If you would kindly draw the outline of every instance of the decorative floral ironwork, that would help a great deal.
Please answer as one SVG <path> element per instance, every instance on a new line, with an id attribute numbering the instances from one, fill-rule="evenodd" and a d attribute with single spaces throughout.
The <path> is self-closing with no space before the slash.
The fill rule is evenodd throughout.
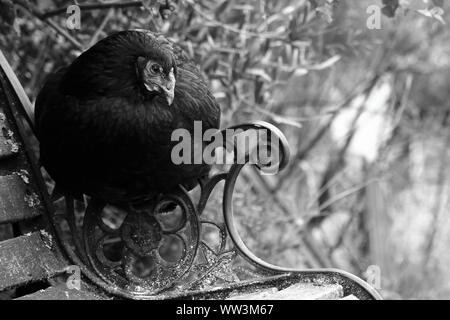
<path id="1" fill-rule="evenodd" d="M 162 196 L 156 205 L 145 207 L 114 208 L 117 212 L 111 214 L 111 208 L 105 204 L 91 200 L 81 216 L 75 208 L 73 199 L 66 199 L 65 216 L 53 214 L 51 218 L 60 239 L 67 239 L 67 233 L 63 230 L 60 217 L 69 225 L 70 241 L 60 241 L 64 252 L 73 263 L 78 264 L 85 276 L 108 293 L 125 298 L 140 299 L 154 299 L 163 296 L 181 296 L 218 285 L 225 286 L 235 285 L 241 280 L 232 268 L 232 263 L 239 254 L 256 268 L 247 272 L 256 277 L 261 274 L 275 275 L 291 273 L 307 276 L 323 275 L 333 277 L 339 282 L 347 282 L 358 287 L 367 297 L 378 298 L 378 294 L 360 279 L 339 270 L 302 270 L 288 269 L 272 265 L 258 258 L 246 247 L 237 230 L 233 215 L 233 193 L 236 181 L 243 167 L 250 162 L 248 152 L 245 156 L 245 163 L 233 163 L 227 172 L 221 172 L 199 182 L 201 191 L 199 199 L 196 204 L 190 194 L 181 186 L 176 192 Z M 278 139 L 278 163 L 255 163 L 259 169 L 276 166 L 281 171 L 287 164 L 289 157 L 289 149 L 285 136 L 275 127 L 263 121 L 231 127 L 230 129 L 253 130 L 267 130 L 272 134 L 266 139 Z M 225 182 L 223 194 L 223 223 L 205 219 L 202 214 L 213 190 L 221 180 Z M 201 239 L 201 231 L 206 225 L 217 229 L 219 242 L 214 248 Z M 176 210 L 166 210 L 171 204 L 176 204 Z M 231 239 L 232 245 L 227 244 L 227 239 Z M 266 143 L 271 146 L 268 140 L 257 144 Z M 225 145 L 232 141 L 225 140 Z M 81 223 L 77 221 L 83 216 Z M 225 137 L 225 130 L 221 132 Z"/>
<path id="2" fill-rule="evenodd" d="M 197 251 L 200 228 L 197 213 L 186 191 L 181 189 L 176 193 L 165 196 L 155 207 L 144 209 L 127 208 L 127 213 L 121 224 L 114 229 L 105 223 L 102 212 L 106 205 L 94 206 L 90 203 L 86 211 L 83 222 L 83 232 L 84 248 L 89 264 L 105 282 L 114 284 L 129 291 L 150 294 L 171 287 L 175 280 L 183 276 L 191 268 Z M 160 208 L 167 203 L 176 203 L 182 211 L 163 213 Z M 107 257 L 108 251 L 116 257 Z M 109 248 L 104 245 L 109 243 Z"/>

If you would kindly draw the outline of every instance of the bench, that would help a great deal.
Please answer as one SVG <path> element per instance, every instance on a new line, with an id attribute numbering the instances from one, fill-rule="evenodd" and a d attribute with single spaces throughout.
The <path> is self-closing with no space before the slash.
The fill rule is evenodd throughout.
<path id="1" fill-rule="evenodd" d="M 26 94 L 4 56 L 0 53 L 0 175 L 0 283 L 0 298 L 13 299 L 232 299 L 351 299 L 369 300 L 382 298 L 373 288 L 356 276 L 337 269 L 315 269 L 301 270 L 282 268 L 263 261 L 251 252 L 240 237 L 233 214 L 233 192 L 237 178 L 245 164 L 235 164 L 226 172 L 220 172 L 201 182 L 197 201 L 181 187 L 177 192 L 163 196 L 155 208 L 130 208 L 131 211 L 146 211 L 139 214 L 130 214 L 92 201 L 78 202 L 67 198 L 63 201 L 53 203 L 34 153 L 30 135 L 32 108 Z M 223 221 L 207 219 L 203 212 L 213 189 L 223 180 Z M 289 151 L 285 137 L 277 128 L 263 121 L 234 127 L 244 129 L 269 130 L 280 142 L 281 157 L 279 164 L 280 170 L 287 164 Z M 201 237 L 207 227 L 216 231 L 216 245 L 209 244 Z M 159 208 L 170 202 L 177 204 L 177 209 L 169 213 L 160 214 Z M 235 270 L 232 264 L 239 260 L 239 266 Z"/>

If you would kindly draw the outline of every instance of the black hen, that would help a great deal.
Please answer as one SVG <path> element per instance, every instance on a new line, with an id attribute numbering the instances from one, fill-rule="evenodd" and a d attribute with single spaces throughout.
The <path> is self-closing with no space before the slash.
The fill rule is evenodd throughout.
<path id="1" fill-rule="evenodd" d="M 165 38 L 143 30 L 117 32 L 102 40 L 78 57 L 69 67 L 61 69 L 50 76 L 37 97 L 35 114 L 36 130 L 40 143 L 41 163 L 64 192 L 76 197 L 85 194 L 112 204 L 150 200 L 158 194 L 172 191 L 179 183 L 191 189 L 198 179 L 209 172 L 209 166 L 202 164 L 190 164 L 174 165 L 171 159 L 171 149 L 178 142 L 171 142 L 171 133 L 178 128 L 184 128 L 193 133 L 194 121 L 202 121 L 203 130 L 219 127 L 220 109 L 198 70 L 178 46 Z"/>

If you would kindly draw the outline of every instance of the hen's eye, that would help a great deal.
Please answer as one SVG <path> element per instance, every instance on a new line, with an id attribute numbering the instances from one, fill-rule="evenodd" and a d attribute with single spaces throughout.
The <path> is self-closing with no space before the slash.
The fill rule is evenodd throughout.
<path id="1" fill-rule="evenodd" d="M 160 73 L 161 69 L 161 68 L 158 64 L 155 64 L 151 65 L 151 71 L 154 73 Z"/>

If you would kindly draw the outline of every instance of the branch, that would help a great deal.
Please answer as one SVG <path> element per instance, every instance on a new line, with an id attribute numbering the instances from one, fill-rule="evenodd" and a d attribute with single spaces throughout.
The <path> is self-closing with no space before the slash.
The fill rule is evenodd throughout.
<path id="1" fill-rule="evenodd" d="M 26 0 L 15 0 L 14 4 L 15 4 L 21 7 L 39 19 L 41 19 L 42 14 L 41 13 L 35 6 Z"/>
<path id="2" fill-rule="evenodd" d="M 44 21 L 59 34 L 63 36 L 76 47 L 76 48 L 80 50 L 84 50 L 84 45 L 82 44 L 77 40 L 73 37 L 67 32 L 54 22 L 53 20 L 48 19 Z"/>

